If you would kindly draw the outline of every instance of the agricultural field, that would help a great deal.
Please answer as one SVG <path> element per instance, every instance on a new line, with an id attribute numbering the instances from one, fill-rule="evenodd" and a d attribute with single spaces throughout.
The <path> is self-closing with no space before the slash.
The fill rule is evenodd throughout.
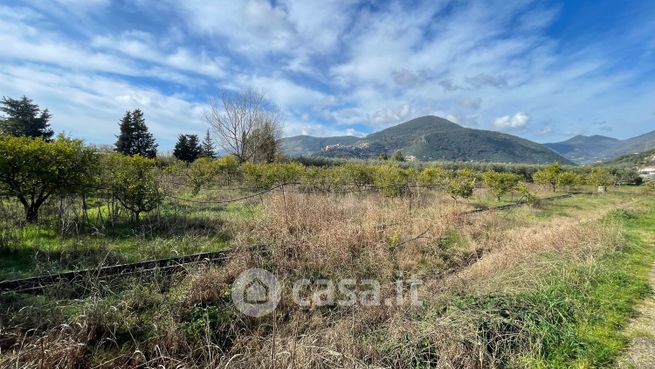
<path id="1" fill-rule="evenodd" d="M 149 270 L 141 273 L 80 279 L 26 292 L 3 290 L 0 296 L 0 367 L 51 368 L 140 368 L 144 367 L 225 368 L 492 368 L 612 367 L 628 346 L 629 336 L 623 332 L 640 301 L 651 293 L 648 280 L 655 253 L 648 231 L 655 230 L 655 200 L 651 187 L 616 185 L 617 179 L 607 171 L 590 168 L 575 174 L 554 164 L 540 167 L 529 177 L 498 171 L 481 172 L 432 166 L 420 169 L 389 165 L 346 164 L 316 168 L 295 163 L 238 165 L 231 158 L 199 159 L 190 164 L 101 155 L 99 176 L 107 179 L 75 193 L 56 194 L 39 209 L 38 219 L 28 219 L 22 204 L 9 194 L 1 201 L 0 282 L 85 269 L 224 250 L 226 260 L 185 265 L 172 271 Z M 232 299 L 241 273 L 256 268 L 271 272 L 279 284 L 279 301 L 271 312 L 261 315 L 245 314 Z M 332 290 L 320 281 L 353 280 L 352 290 L 335 292 L 337 300 L 357 291 L 357 303 L 343 304 L 323 298 Z M 131 204 L 145 204 L 150 196 L 155 205 L 138 213 Z M 297 303 L 296 281 L 307 281 L 301 294 L 304 304 Z M 120 187 L 126 183 L 143 184 L 138 189 Z M 376 281 L 374 288 L 361 281 Z M 398 295 L 398 288 L 413 295 Z"/>

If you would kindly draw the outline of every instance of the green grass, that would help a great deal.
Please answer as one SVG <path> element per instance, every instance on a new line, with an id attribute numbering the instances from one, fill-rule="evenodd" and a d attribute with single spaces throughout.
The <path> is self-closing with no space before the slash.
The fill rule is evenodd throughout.
<path id="1" fill-rule="evenodd" d="M 238 203 L 224 205 L 170 204 L 163 206 L 159 215 L 151 214 L 137 225 L 126 218 L 120 220 L 114 225 L 97 226 L 98 211 L 104 211 L 103 218 L 106 222 L 108 214 L 106 209 L 91 208 L 88 213 L 91 225 L 77 232 L 57 232 L 55 227 L 51 224 L 17 226 L 12 224 L 3 224 L 0 230 L 0 280 L 7 280 L 57 272 L 154 259 L 220 250 L 228 247 L 230 236 L 227 224 L 247 221 L 256 217 L 260 210 L 258 206 L 250 206 Z"/>
<path id="2" fill-rule="evenodd" d="M 628 343 L 622 329 L 634 314 L 636 305 L 652 292 L 648 277 L 655 261 L 655 204 L 650 200 L 650 211 L 637 215 L 621 209 L 611 213 L 605 221 L 618 221 L 625 230 L 627 243 L 621 250 L 595 262 L 577 264 L 563 261 L 559 271 L 543 285 L 533 291 L 514 294 L 510 293 L 463 297 L 453 305 L 458 309 L 482 316 L 479 329 L 490 337 L 517 337 L 503 342 L 489 341 L 488 349 L 503 345 L 502 350 L 513 351 L 522 346 L 523 353 L 518 366 L 530 368 L 597 368 L 612 367 L 617 357 Z"/>

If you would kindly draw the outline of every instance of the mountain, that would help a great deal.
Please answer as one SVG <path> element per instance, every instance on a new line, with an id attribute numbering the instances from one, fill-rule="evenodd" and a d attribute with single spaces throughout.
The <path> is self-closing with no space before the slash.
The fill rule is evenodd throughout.
<path id="1" fill-rule="evenodd" d="M 298 136 L 288 137 L 282 139 L 282 146 L 285 153 L 291 157 L 306 156 L 310 156 L 319 152 L 327 146 L 332 145 L 348 145 L 353 144 L 359 140 L 359 137 L 351 136 L 320 137 L 316 137 L 305 135 L 300 135 Z"/>
<path id="2" fill-rule="evenodd" d="M 606 163 L 609 166 L 627 167 L 634 168 L 652 167 L 655 166 L 655 149 L 651 149 L 646 151 L 625 155 L 613 160 Z"/>
<path id="3" fill-rule="evenodd" d="M 575 162 L 586 163 L 590 162 L 606 160 L 609 152 L 613 150 L 620 141 L 614 138 L 599 135 L 589 136 L 578 135 L 565 141 L 556 143 L 549 143 L 543 144 L 558 153 Z"/>
<path id="4" fill-rule="evenodd" d="M 353 143 L 341 143 L 323 147 L 316 155 L 326 157 L 353 158 L 369 159 L 376 158 L 382 153 L 389 155 L 399 149 L 406 157 L 413 156 L 417 159 L 426 161 L 435 160 L 500 162 L 523 163 L 545 163 L 557 161 L 567 164 L 572 162 L 540 144 L 515 136 L 494 131 L 481 130 L 462 127 L 445 119 L 434 116 L 423 116 L 372 134 Z"/>
<path id="5" fill-rule="evenodd" d="M 632 154 L 650 150 L 655 148 L 655 131 L 653 131 L 642 135 L 624 140 L 620 140 L 604 136 L 585 136 L 579 135 L 562 142 L 543 144 L 546 146 L 575 162 L 583 164 L 604 161 L 610 161 L 624 155 Z"/>

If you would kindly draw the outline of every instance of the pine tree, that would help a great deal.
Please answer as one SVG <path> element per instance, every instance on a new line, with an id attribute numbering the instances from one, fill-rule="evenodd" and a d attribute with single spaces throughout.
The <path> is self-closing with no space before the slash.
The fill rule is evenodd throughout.
<path id="1" fill-rule="evenodd" d="M 202 149 L 198 142 L 198 135 L 186 135 L 182 134 L 178 136 L 178 140 L 175 146 L 173 154 L 177 159 L 188 162 L 192 162 L 198 158 L 201 155 Z"/>
<path id="2" fill-rule="evenodd" d="M 135 109 L 132 113 L 132 122 L 134 130 L 134 135 L 137 154 L 149 158 L 155 158 L 157 151 L 157 145 L 152 134 L 148 130 L 143 113 L 140 109 Z"/>
<path id="3" fill-rule="evenodd" d="M 125 155 L 134 155 L 133 149 L 134 145 L 133 140 L 134 131 L 132 123 L 132 115 L 130 111 L 127 111 L 119 123 L 120 133 L 115 144 L 115 151 Z"/>
<path id="4" fill-rule="evenodd" d="M 116 151 L 126 155 L 140 155 L 148 158 L 152 158 L 156 157 L 157 149 L 157 145 L 152 135 L 148 130 L 143 113 L 139 108 L 131 112 L 128 110 L 119 123 L 120 133 L 115 144 Z"/>
<path id="5" fill-rule="evenodd" d="M 183 134 L 178 135 L 178 140 L 174 148 L 173 155 L 179 160 L 187 161 L 188 153 L 188 143 L 187 136 Z"/>
<path id="6" fill-rule="evenodd" d="M 210 135 L 210 133 L 209 128 L 206 133 L 205 137 L 202 142 L 201 148 L 202 150 L 201 155 L 207 157 L 213 158 L 216 156 L 215 151 L 215 146 L 213 141 Z"/>
<path id="7" fill-rule="evenodd" d="M 0 120 L 0 133 L 16 136 L 41 137 L 49 142 L 54 134 L 48 122 L 52 118 L 47 108 L 41 111 L 39 106 L 33 103 L 31 99 L 24 96 L 20 99 L 15 99 L 4 97 L 0 103 L 2 106 L 0 110 L 6 114 L 5 118 Z"/>
<path id="8" fill-rule="evenodd" d="M 189 148 L 189 157 L 190 161 L 193 161 L 197 159 L 202 153 L 202 148 L 199 141 L 199 137 L 198 136 L 194 134 L 189 134 L 191 135 L 187 135 L 187 139 Z"/>

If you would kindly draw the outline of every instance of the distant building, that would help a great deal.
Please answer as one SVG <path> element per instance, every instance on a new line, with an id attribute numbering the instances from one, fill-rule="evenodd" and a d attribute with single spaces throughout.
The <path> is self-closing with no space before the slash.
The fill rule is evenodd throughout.
<path id="1" fill-rule="evenodd" d="M 651 180 L 655 179 L 655 167 L 644 167 L 639 170 L 639 174 L 642 178 L 647 179 L 651 179 Z"/>

